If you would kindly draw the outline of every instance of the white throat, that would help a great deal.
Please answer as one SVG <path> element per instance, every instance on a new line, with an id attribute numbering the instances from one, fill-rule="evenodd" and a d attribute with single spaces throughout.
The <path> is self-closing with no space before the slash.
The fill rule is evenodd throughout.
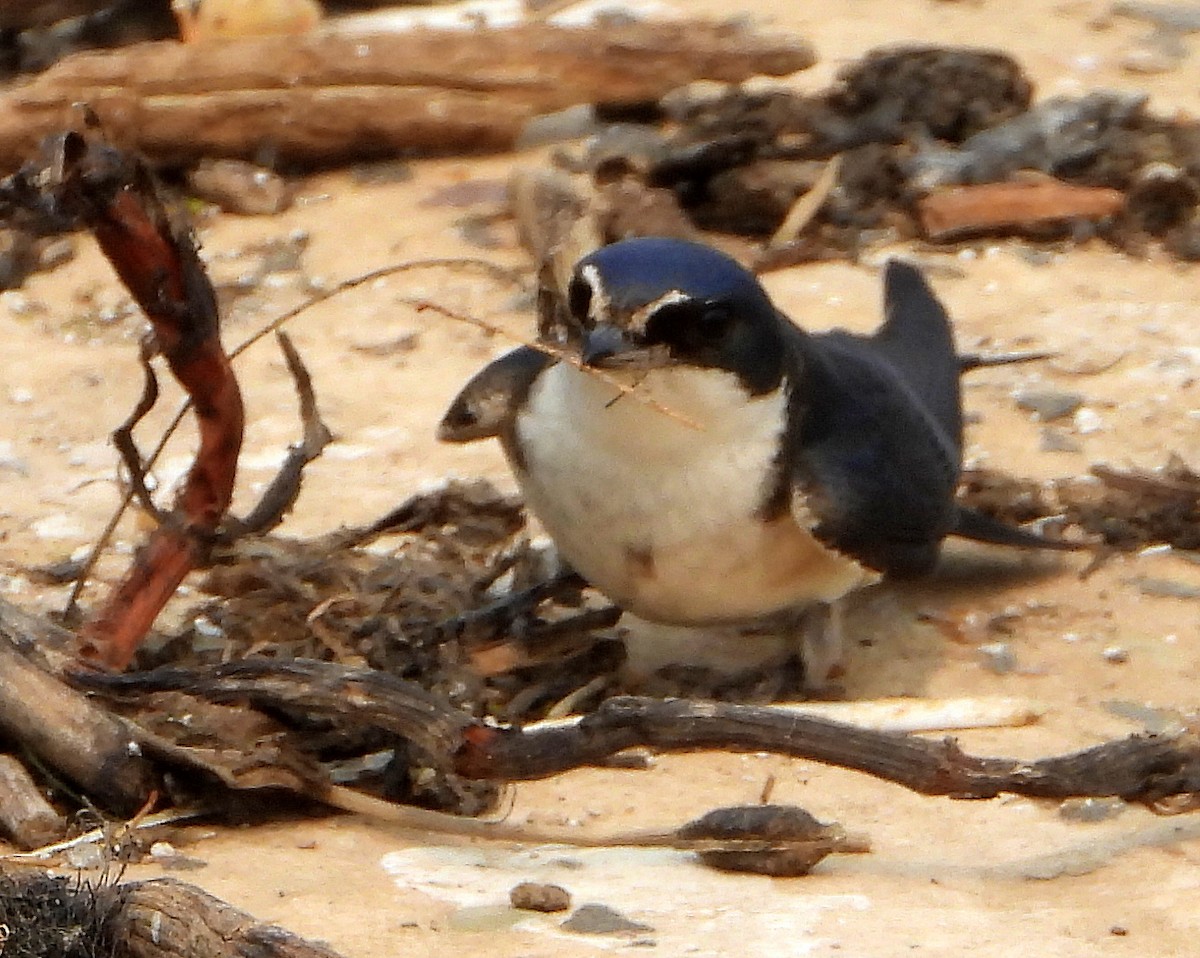
<path id="1" fill-rule="evenodd" d="M 557 364 L 538 378 L 527 402 L 524 431 L 532 433 L 549 424 L 595 444 L 597 456 L 621 458 L 644 454 L 650 457 L 641 464 L 652 469 L 660 463 L 678 465 L 714 454 L 727 455 L 734 446 L 746 453 L 752 445 L 769 458 L 774 456 L 784 424 L 786 398 L 782 389 L 759 397 L 751 397 L 733 373 L 690 366 L 673 366 L 642 373 L 620 373 L 621 379 L 634 387 L 637 395 L 626 395 L 597 375 L 564 362 Z"/>
<path id="2" fill-rule="evenodd" d="M 539 376 L 516 423 L 516 437 L 522 458 L 515 470 L 530 507 L 557 544 L 566 561 L 621 607 L 653 621 L 687 624 L 744 620 L 812 601 L 836 598 L 861 581 L 861 570 L 828 552 L 788 517 L 764 524 L 761 511 L 775 477 L 780 438 L 786 425 L 787 397 L 783 388 L 752 397 L 731 372 L 680 366 L 649 371 L 637 386 L 638 391 L 692 423 L 694 427 L 569 364 L 561 362 Z"/>

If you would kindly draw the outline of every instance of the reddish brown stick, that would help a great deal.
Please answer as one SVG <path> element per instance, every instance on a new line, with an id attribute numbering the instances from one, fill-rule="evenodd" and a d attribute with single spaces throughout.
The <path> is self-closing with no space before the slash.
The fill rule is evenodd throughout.
<path id="1" fill-rule="evenodd" d="M 231 501 L 244 428 L 244 411 L 239 387 L 220 341 L 216 298 L 188 231 L 174 225 L 145 166 L 101 144 L 68 133 L 52 169 L 61 169 L 60 178 L 51 185 L 56 200 L 91 227 L 101 248 L 152 324 L 157 346 L 195 406 L 201 444 L 173 510 L 138 553 L 131 567 L 98 614 L 81 629 L 81 653 L 114 668 L 125 668 L 159 612 L 189 571 L 202 560 Z"/>
<path id="2" fill-rule="evenodd" d="M 937 241 L 976 233 L 1025 228 L 1077 219 L 1097 220 L 1116 215 L 1124 207 L 1125 197 L 1120 191 L 1099 187 L 1082 186 L 1047 179 L 1043 180 L 993 183 L 953 188 L 933 193 L 920 200 L 917 205 L 922 228 L 927 238 Z"/>

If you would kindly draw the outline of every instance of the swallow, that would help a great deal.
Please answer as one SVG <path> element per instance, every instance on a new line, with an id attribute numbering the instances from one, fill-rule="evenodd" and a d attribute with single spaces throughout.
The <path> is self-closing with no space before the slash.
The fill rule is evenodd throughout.
<path id="1" fill-rule="evenodd" d="M 1074 548 L 1002 523 L 956 502 L 964 439 L 959 375 L 980 362 L 957 354 L 948 315 L 916 267 L 894 259 L 884 269 L 884 321 L 874 335 L 806 332 L 776 308 L 754 275 L 725 254 L 695 242 L 637 237 L 600 248 L 576 263 L 563 296 L 543 295 L 539 321 L 542 350 L 523 346 L 493 361 L 466 384 L 440 422 L 438 437 L 448 443 L 498 438 L 524 496 L 568 565 L 619 607 L 650 622 L 691 626 L 724 625 L 829 604 L 881 576 L 910 577 L 931 571 L 947 536 L 1017 547 Z M 810 684 L 819 685 L 838 664 L 841 640 L 824 636 L 802 655 Z"/>

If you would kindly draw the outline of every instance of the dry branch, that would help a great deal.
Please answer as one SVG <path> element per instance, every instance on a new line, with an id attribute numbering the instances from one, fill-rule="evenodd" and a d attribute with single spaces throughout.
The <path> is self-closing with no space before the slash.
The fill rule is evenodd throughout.
<path id="1" fill-rule="evenodd" d="M 12 839 L 17 846 L 23 849 L 35 848 L 57 839 L 66 832 L 66 821 L 49 803 L 23 764 L 13 756 L 0 754 L 0 829 Z"/>
<path id="2" fill-rule="evenodd" d="M 47 629 L 36 632 L 26 627 L 30 618 L 6 603 L 0 605 L 0 728 L 0 737 L 17 744 L 48 770 L 66 780 L 102 807 L 127 814 L 142 806 L 155 787 L 156 777 L 150 762 L 143 757 L 129 728 L 120 720 L 62 682 L 18 650 Z"/>
<path id="3" fill-rule="evenodd" d="M 113 921 L 113 934 L 131 958 L 337 958 L 337 953 L 320 944 L 303 939 L 277 926 L 263 925 L 250 916 L 196 887 L 170 879 L 120 886 L 123 904 Z"/>
<path id="4" fill-rule="evenodd" d="M 14 956 L 49 955 L 120 955 L 129 958 L 338 958 L 337 954 L 323 944 L 307 941 L 277 926 L 261 924 L 248 915 L 196 887 L 171 879 L 122 884 L 103 881 L 95 884 L 56 876 L 36 868 L 0 872 L 0 926 L 6 934 L 0 941 Z"/>
<path id="5" fill-rule="evenodd" d="M 316 459 L 333 439 L 333 434 L 319 415 L 311 375 L 287 333 L 277 330 L 276 335 L 297 390 L 303 434 L 301 440 L 289 447 L 285 460 L 251 512 L 243 518 L 228 517 L 221 530 L 221 540 L 227 541 L 245 534 L 263 534 L 280 524 L 293 507 L 300 493 L 303 470 L 311 462 Z"/>
<path id="6" fill-rule="evenodd" d="M 952 738 L 935 741 L 907 735 L 872 731 L 825 719 L 784 714 L 772 709 L 727 704 L 627 697 L 610 699 L 576 724 L 521 731 L 506 729 L 471 729 L 456 761 L 460 774 L 485 774 L 506 779 L 542 777 L 598 761 L 628 747 L 647 746 L 666 751 L 718 748 L 739 751 L 770 751 L 861 771 L 922 794 L 977 799 L 994 797 L 1003 792 L 1046 798 L 1119 796 L 1128 800 L 1155 802 L 1166 796 L 1200 792 L 1200 741 L 1193 730 L 1172 734 L 1134 736 L 1075 753 L 1034 761 L 970 756 L 960 750 Z"/>
<path id="7" fill-rule="evenodd" d="M 737 83 L 755 75 L 788 75 L 813 64 L 812 48 L 796 39 L 757 35 L 735 27 L 691 22 L 571 29 L 533 23 L 509 29 L 253 38 L 189 46 L 164 41 L 71 57 L 36 78 L 0 96 L 0 168 L 14 168 L 31 155 L 43 137 L 72 124 L 74 104 L 84 102 L 94 109 L 117 142 L 140 150 L 157 162 L 187 161 L 203 156 L 259 157 L 265 150 L 285 161 L 328 163 L 353 157 L 411 151 L 432 152 L 498 150 L 511 147 L 526 121 L 534 116 L 584 102 L 649 102 L 698 78 Z"/>
<path id="8" fill-rule="evenodd" d="M 1200 791 L 1200 737 L 1192 727 L 1161 734 L 1136 735 L 1074 753 L 1035 761 L 970 756 L 960 750 L 953 739 L 936 740 L 865 729 L 843 723 L 768 708 L 705 702 L 628 697 L 612 698 L 576 722 L 523 728 L 486 725 L 415 685 L 386 674 L 312 661 L 247 660 L 203 670 L 167 669 L 125 676 L 80 675 L 75 678 L 88 687 L 126 692 L 180 689 L 218 701 L 245 700 L 267 709 L 296 709 L 330 719 L 343 728 L 375 729 L 401 736 L 469 778 L 509 781 L 543 778 L 586 765 L 600 765 L 620 751 L 641 746 L 666 751 L 726 750 L 771 752 L 861 771 L 923 794 L 980 799 L 1006 792 L 1046 798 L 1115 796 L 1153 804 L 1168 796 L 1191 796 Z"/>
<path id="9" fill-rule="evenodd" d="M 113 667 L 125 667 L 155 618 L 186 574 L 204 558 L 231 499 L 245 424 L 241 394 L 219 336 L 216 295 L 202 265 L 189 230 L 171 217 L 146 167 L 96 138 L 71 132 L 56 139 L 42 165 L 26 167 L 16 180 L 26 186 L 13 194 L 37 197 L 39 202 L 90 227 L 106 257 L 151 322 L 156 346 L 192 401 L 199 424 L 200 445 L 173 510 L 137 555 L 131 568 L 98 615 L 86 625 L 81 636 L 83 652 Z M 134 422 L 155 393 L 149 389 L 135 412 Z"/>

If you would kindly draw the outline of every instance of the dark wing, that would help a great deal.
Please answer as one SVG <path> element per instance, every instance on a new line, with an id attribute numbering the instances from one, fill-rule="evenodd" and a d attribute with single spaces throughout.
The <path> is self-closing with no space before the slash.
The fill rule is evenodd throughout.
<path id="1" fill-rule="evenodd" d="M 802 338 L 798 376 L 792 377 L 788 461 L 795 506 L 802 504 L 817 521 L 815 532 L 823 541 L 872 568 L 895 574 L 919 574 L 935 563 L 941 541 L 958 524 L 954 499 L 960 468 L 958 444 L 870 340 L 838 333 Z"/>
<path id="2" fill-rule="evenodd" d="M 960 378 L 963 367 L 955 346 L 950 320 L 944 308 L 919 271 L 913 265 L 897 260 L 889 260 L 885 267 L 884 286 L 884 324 L 867 343 L 896 373 L 899 378 L 933 416 L 944 433 L 960 449 L 962 442 L 962 424 Z"/>
<path id="3" fill-rule="evenodd" d="M 551 356 L 530 347 L 522 346 L 503 355 L 482 369 L 465 385 L 451 404 L 438 426 L 437 437 L 444 442 L 462 443 L 487 438 L 507 439 L 512 433 L 518 408 L 527 396 L 534 381 L 541 372 L 555 361 Z"/>
<path id="4" fill-rule="evenodd" d="M 838 331 L 812 337 L 795 330 L 796 371 L 792 376 L 790 474 L 794 493 L 817 520 L 817 536 L 874 569 L 902 576 L 927 572 L 936 561 L 942 539 L 949 534 L 1000 545 L 1069 549 L 1077 545 L 1042 538 L 956 504 L 955 499 L 961 468 L 962 420 L 959 378 L 965 366 L 956 351 L 948 315 L 918 271 L 909 265 L 891 260 L 885 271 L 885 322 L 873 337 L 860 337 Z"/>

